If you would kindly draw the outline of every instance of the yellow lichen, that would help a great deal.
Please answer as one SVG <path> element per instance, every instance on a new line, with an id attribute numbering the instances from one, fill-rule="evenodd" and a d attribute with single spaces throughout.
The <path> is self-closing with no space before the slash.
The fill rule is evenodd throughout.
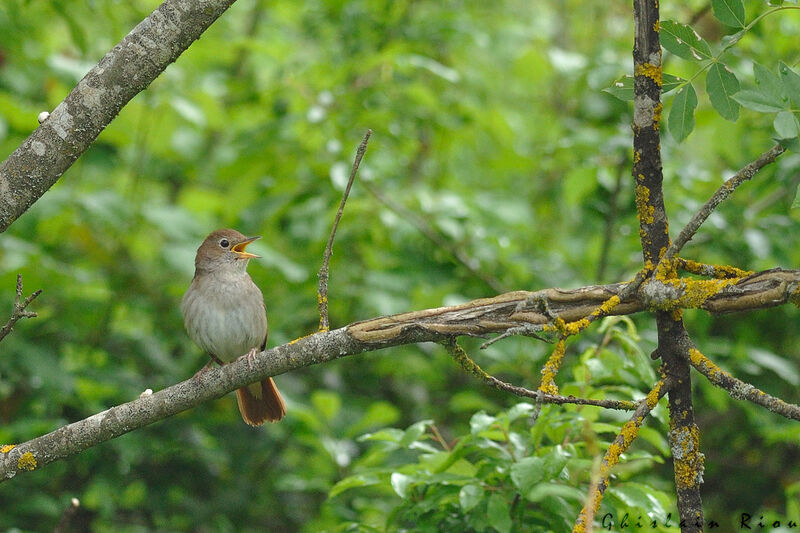
<path id="1" fill-rule="evenodd" d="M 654 222 L 654 215 L 655 207 L 649 204 L 650 198 L 650 192 L 649 188 L 638 183 L 635 188 L 635 202 L 637 210 L 637 216 L 642 223 L 651 224 Z"/>
<path id="2" fill-rule="evenodd" d="M 649 63 L 644 63 L 636 66 L 634 74 L 637 76 L 644 76 L 650 79 L 654 82 L 660 87 L 662 86 L 662 70 L 660 66 Z"/>
<path id="3" fill-rule="evenodd" d="M 654 129 L 658 129 L 661 119 L 662 114 L 663 106 L 661 102 L 659 102 L 654 108 L 654 115 L 653 119 L 654 125 Z"/>
<path id="4" fill-rule="evenodd" d="M 4 454 L 9 452 L 17 446 L 13 444 L 7 444 L 0 447 L 0 453 L 4 453 Z"/>
<path id="5" fill-rule="evenodd" d="M 539 390 L 547 394 L 551 394 L 555 395 L 559 393 L 558 387 L 555 383 L 555 377 L 560 367 L 565 351 L 565 341 L 562 337 L 557 343 L 553 351 L 548 360 L 541 370 L 542 378 L 541 384 Z"/>
<path id="6" fill-rule="evenodd" d="M 37 462 L 32 452 L 25 452 L 18 458 L 17 467 L 21 470 L 33 471 L 37 466 Z"/>
<path id="7" fill-rule="evenodd" d="M 656 385 L 648 394 L 646 398 L 646 404 L 650 410 L 654 409 L 658 402 L 660 398 L 660 392 L 664 384 L 664 381 L 659 381 Z"/>

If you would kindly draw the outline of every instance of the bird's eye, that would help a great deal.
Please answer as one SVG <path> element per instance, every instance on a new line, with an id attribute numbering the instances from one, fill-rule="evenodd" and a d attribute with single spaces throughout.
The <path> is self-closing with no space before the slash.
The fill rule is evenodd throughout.
<path id="1" fill-rule="evenodd" d="M 228 240 L 224 238 L 219 241 L 219 245 L 223 248 L 228 248 L 230 244 Z"/>

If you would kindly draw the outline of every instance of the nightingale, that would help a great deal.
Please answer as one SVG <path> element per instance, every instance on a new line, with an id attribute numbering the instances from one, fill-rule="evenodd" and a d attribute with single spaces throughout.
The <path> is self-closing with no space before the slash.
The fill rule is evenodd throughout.
<path id="1" fill-rule="evenodd" d="M 265 349 L 268 332 L 268 326 L 263 295 L 246 271 L 250 259 L 258 256 L 245 251 L 245 247 L 260 237 L 248 237 L 232 229 L 221 229 L 211 233 L 198 248 L 195 261 L 195 273 L 189 288 L 183 297 L 181 305 L 186 329 L 192 340 L 208 353 L 212 360 L 220 364 L 230 362 L 244 355 L 252 358 L 257 351 Z M 266 421 L 275 422 L 283 418 L 286 413 L 285 403 L 272 378 L 261 381 L 236 390 L 239 410 L 244 421 L 251 426 L 260 426 Z"/>

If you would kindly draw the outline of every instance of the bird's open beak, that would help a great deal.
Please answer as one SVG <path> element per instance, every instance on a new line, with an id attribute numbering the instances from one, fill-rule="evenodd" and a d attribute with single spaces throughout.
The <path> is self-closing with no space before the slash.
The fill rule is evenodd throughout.
<path id="1" fill-rule="evenodd" d="M 246 246 L 261 237 L 259 236 L 253 236 L 255 237 L 250 237 L 234 245 L 231 250 L 237 254 L 238 259 L 246 259 L 257 258 L 261 256 L 259 256 L 245 251 Z"/>

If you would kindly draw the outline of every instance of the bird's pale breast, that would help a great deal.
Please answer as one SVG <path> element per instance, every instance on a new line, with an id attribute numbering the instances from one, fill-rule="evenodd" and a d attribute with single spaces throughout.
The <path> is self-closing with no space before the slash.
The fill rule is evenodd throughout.
<path id="1" fill-rule="evenodd" d="M 182 307 L 186 328 L 191 338 L 206 351 L 225 361 L 231 361 L 255 348 L 260 348 L 267 335 L 267 322 L 262 293 L 246 273 L 242 275 L 228 276 L 220 276 L 212 274 L 196 277 L 182 300 Z"/>

